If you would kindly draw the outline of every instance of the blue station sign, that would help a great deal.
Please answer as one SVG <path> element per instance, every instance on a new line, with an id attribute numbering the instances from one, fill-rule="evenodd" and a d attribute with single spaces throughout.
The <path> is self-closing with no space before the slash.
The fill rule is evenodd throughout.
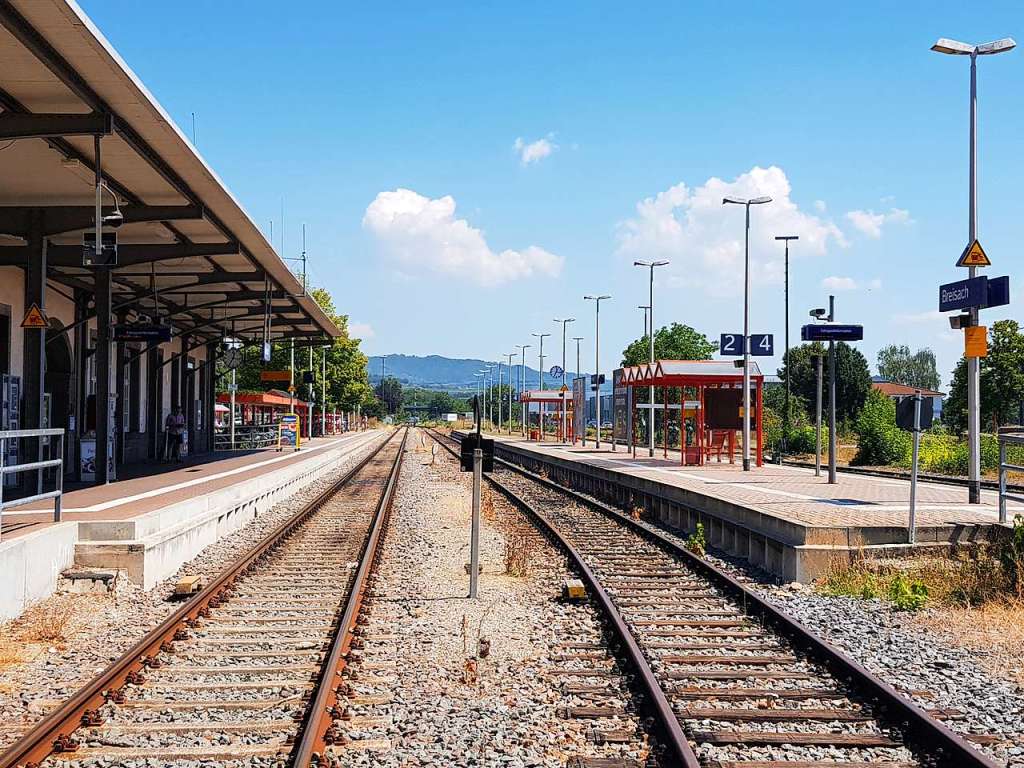
<path id="1" fill-rule="evenodd" d="M 801 341 L 830 341 L 843 342 L 858 341 L 863 339 L 863 325 L 853 324 L 822 323 L 824 324 L 812 324 L 801 326 Z"/>
<path id="2" fill-rule="evenodd" d="M 939 286 L 939 312 L 945 312 L 985 306 L 987 302 L 987 286 L 988 278 L 981 276 Z"/>

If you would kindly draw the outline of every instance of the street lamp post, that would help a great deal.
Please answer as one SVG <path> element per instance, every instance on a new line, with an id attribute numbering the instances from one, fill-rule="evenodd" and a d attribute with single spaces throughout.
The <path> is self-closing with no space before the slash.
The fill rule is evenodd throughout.
<path id="1" fill-rule="evenodd" d="M 576 343 L 576 376 L 580 378 L 583 374 L 580 369 L 581 365 L 580 360 L 580 343 L 585 337 L 573 337 L 573 339 Z M 585 413 L 581 416 L 574 416 L 574 418 L 583 419 L 584 427 L 581 437 L 584 446 L 586 445 L 585 422 Z M 584 389 L 584 403 L 585 405 L 586 398 Z M 575 441 L 575 431 L 574 433 L 574 443 Z"/>
<path id="2" fill-rule="evenodd" d="M 977 77 L 976 64 L 978 55 L 993 55 L 1011 50 L 1017 45 L 1011 37 L 979 45 L 975 45 L 943 38 L 933 45 L 931 50 L 945 54 L 970 56 L 969 178 L 969 228 L 968 247 L 978 238 L 977 182 Z M 976 504 L 980 502 L 980 358 L 967 356 L 967 398 L 969 465 L 968 469 L 969 489 L 969 503 Z M 970 326 L 977 326 L 979 322 L 979 307 L 970 307 Z M 969 278 L 976 277 L 977 267 L 969 266 Z"/>
<path id="3" fill-rule="evenodd" d="M 750 356 L 749 315 L 750 281 L 749 252 L 750 206 L 769 203 L 773 199 L 768 196 L 746 199 L 734 197 L 723 197 L 723 204 L 734 204 L 743 205 L 745 209 L 744 289 L 743 354 L 743 426 L 742 434 L 743 444 L 743 471 L 750 471 L 750 377 L 749 360 Z"/>
<path id="4" fill-rule="evenodd" d="M 543 346 L 544 338 L 550 336 L 550 333 L 538 333 L 534 332 L 532 335 L 540 339 L 539 350 L 539 388 L 542 392 L 545 388 L 544 383 L 544 361 Z M 541 399 L 538 404 L 539 408 L 539 439 L 543 440 L 544 428 L 544 403 Z"/>
<path id="5" fill-rule="evenodd" d="M 326 398 L 327 384 L 326 367 L 328 350 L 331 349 L 331 345 L 322 345 L 322 392 L 321 415 L 321 437 L 325 437 L 327 433 L 326 428 L 326 412 L 327 402 Z"/>
<path id="6" fill-rule="evenodd" d="M 498 419 L 496 427 L 497 432 L 499 435 L 502 421 L 502 407 L 503 407 L 501 390 L 502 382 L 502 361 L 499 359 L 497 364 L 498 378 L 497 390 L 496 395 L 498 403 Z"/>
<path id="7" fill-rule="evenodd" d="M 564 442 L 567 432 L 565 422 L 565 416 L 567 412 L 565 405 L 566 371 L 566 328 L 569 323 L 575 322 L 575 318 L 564 318 L 566 319 L 555 318 L 554 322 L 562 324 L 562 367 L 561 414 L 561 437 Z"/>
<path id="8" fill-rule="evenodd" d="M 514 345 L 520 350 L 522 357 L 520 372 L 520 396 L 525 390 L 525 351 L 533 345 Z M 527 403 L 521 403 L 522 429 L 522 436 L 526 438 L 527 418 Z"/>
<path id="9" fill-rule="evenodd" d="M 599 324 L 600 302 L 611 298 L 611 295 L 585 295 L 583 299 L 595 301 L 595 359 L 594 386 L 596 399 L 595 408 L 597 429 L 596 427 L 596 448 L 600 450 L 601 424 L 602 426 L 601 413 L 600 376 L 599 337 Z"/>
<path id="10" fill-rule="evenodd" d="M 800 238 L 795 235 L 775 236 L 775 241 L 785 241 L 785 264 L 784 289 L 785 297 L 784 301 L 785 323 L 784 336 L 785 342 L 784 363 L 787 373 L 786 377 L 781 452 L 785 453 L 788 446 L 788 436 L 790 428 L 790 422 L 791 372 L 788 359 L 790 347 L 789 332 L 790 327 L 789 320 L 789 242 Z"/>
<path id="11" fill-rule="evenodd" d="M 516 353 L 508 353 L 504 356 L 508 357 L 507 370 L 508 368 L 508 384 L 509 388 L 508 395 L 508 435 L 511 436 L 513 412 L 513 392 L 512 371 L 513 373 L 512 360 L 515 354 Z"/>
<path id="12" fill-rule="evenodd" d="M 639 260 L 634 262 L 634 266 L 639 266 L 649 268 L 649 297 L 648 312 L 646 316 L 650 319 L 644 323 L 648 327 L 649 351 L 649 363 L 653 364 L 655 359 L 653 301 L 653 281 L 655 268 L 669 264 L 667 260 L 648 262 Z M 649 403 L 650 407 L 649 428 L 649 457 L 653 457 L 655 445 L 654 426 L 654 388 L 653 383 L 649 389 Z M 667 446 L 667 434 L 665 437 Z"/>

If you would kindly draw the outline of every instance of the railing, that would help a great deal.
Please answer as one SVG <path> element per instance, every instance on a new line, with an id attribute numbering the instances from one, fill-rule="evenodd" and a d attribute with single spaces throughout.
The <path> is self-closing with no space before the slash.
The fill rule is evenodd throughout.
<path id="1" fill-rule="evenodd" d="M 6 452 L 0 449 L 0 518 L 4 509 L 47 499 L 54 498 L 54 522 L 60 522 L 63 487 L 63 463 L 65 430 L 61 428 L 33 429 L 0 431 L 0 446 L 6 445 L 5 441 L 26 438 L 36 438 L 40 439 L 54 437 L 58 438 L 57 458 L 9 465 L 6 464 Z M 3 496 L 4 490 L 3 478 L 7 475 L 32 471 L 38 471 L 37 494 L 6 501 Z M 42 492 L 43 478 L 43 471 L 50 468 L 57 468 L 56 477 L 56 488 L 51 491 Z"/>
<path id="2" fill-rule="evenodd" d="M 1008 462 L 1008 447 L 1013 446 L 1021 447 L 1020 453 L 1024 453 L 1024 427 L 1007 427 L 1001 428 L 998 436 L 999 452 L 999 472 L 998 476 L 999 490 L 999 523 L 1008 523 L 1007 500 L 1024 503 L 1024 496 L 1013 494 L 1007 492 L 1007 471 L 1024 472 L 1024 466 Z"/>
<path id="3" fill-rule="evenodd" d="M 214 451 L 249 450 L 276 447 L 278 440 L 278 424 L 265 424 L 261 425 L 235 425 L 232 445 L 232 433 L 229 426 L 215 432 L 214 439 Z"/>

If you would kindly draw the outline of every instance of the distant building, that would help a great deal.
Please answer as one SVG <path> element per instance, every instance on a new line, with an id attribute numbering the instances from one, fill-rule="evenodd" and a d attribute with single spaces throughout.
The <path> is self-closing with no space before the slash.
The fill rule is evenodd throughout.
<path id="1" fill-rule="evenodd" d="M 926 389 L 919 389 L 909 386 L 876 378 L 872 383 L 872 388 L 881 392 L 897 402 L 918 392 L 927 400 L 930 400 L 935 418 L 941 418 L 944 393 Z M 923 403 L 921 407 L 927 407 L 927 403 Z"/>

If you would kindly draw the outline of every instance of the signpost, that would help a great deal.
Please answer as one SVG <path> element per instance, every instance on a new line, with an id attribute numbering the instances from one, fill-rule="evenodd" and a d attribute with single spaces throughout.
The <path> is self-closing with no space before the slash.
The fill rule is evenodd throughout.
<path id="1" fill-rule="evenodd" d="M 991 266 L 991 262 L 979 241 L 975 238 L 964 250 L 956 263 L 956 267 L 986 267 Z"/>
<path id="2" fill-rule="evenodd" d="M 460 462 L 462 471 L 473 471 L 471 533 L 471 551 L 469 569 L 470 584 L 469 589 L 469 597 L 473 599 L 477 598 L 479 571 L 479 540 L 482 472 L 493 472 L 494 439 L 484 439 L 481 435 L 480 401 L 478 396 L 474 396 L 473 403 L 474 419 L 478 430 L 463 437 L 460 447 Z"/>
<path id="3" fill-rule="evenodd" d="M 774 356 L 774 339 L 773 334 L 750 334 L 750 355 L 755 356 Z M 743 356 L 743 335 L 722 333 L 720 337 L 719 353 L 725 356 Z"/>
<path id="4" fill-rule="evenodd" d="M 897 405 L 896 421 L 898 427 L 913 433 L 912 461 L 908 529 L 908 544 L 914 544 L 916 539 L 916 495 L 918 474 L 920 438 L 921 432 L 931 426 L 933 419 L 933 413 L 931 409 L 922 414 L 922 403 L 923 397 L 918 389 L 913 396 L 902 399 Z"/>
<path id="5" fill-rule="evenodd" d="M 260 378 L 261 382 L 271 382 L 290 381 L 291 375 L 289 371 L 282 371 L 264 370 L 260 372 Z"/>
<path id="6" fill-rule="evenodd" d="M 21 328 L 27 328 L 44 329 L 48 328 L 48 322 L 46 316 L 37 304 L 32 303 L 27 310 L 21 324 Z"/>

